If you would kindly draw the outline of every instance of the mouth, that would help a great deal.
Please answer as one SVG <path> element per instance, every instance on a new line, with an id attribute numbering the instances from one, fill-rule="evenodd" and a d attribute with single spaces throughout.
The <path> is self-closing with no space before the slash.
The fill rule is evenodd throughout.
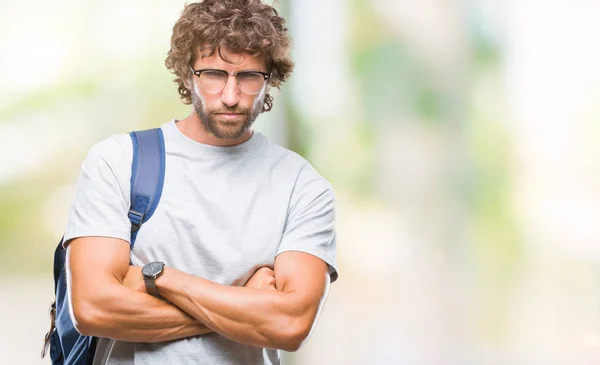
<path id="1" fill-rule="evenodd" d="M 226 119 L 236 119 L 239 117 L 245 115 L 241 113 L 218 113 L 215 115 L 217 115 Z"/>

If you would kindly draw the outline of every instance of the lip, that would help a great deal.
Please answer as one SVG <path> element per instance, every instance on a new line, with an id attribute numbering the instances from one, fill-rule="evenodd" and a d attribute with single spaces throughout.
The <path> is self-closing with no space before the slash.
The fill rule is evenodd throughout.
<path id="1" fill-rule="evenodd" d="M 227 119 L 235 119 L 244 114 L 238 113 L 218 113 L 216 114 Z"/>

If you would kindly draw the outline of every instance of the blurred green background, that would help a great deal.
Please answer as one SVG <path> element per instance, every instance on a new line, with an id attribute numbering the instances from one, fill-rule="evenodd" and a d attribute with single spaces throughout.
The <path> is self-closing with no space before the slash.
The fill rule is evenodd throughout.
<path id="1" fill-rule="evenodd" d="M 600 296 L 600 95 L 600 2 L 594 0 L 541 2 L 532 0 L 511 1 L 283 0 L 274 6 L 286 17 L 293 39 L 294 75 L 275 98 L 274 110 L 259 117 L 255 128 L 277 142 L 303 155 L 333 184 L 337 199 L 339 281 L 335 283 L 313 336 L 299 352 L 285 355 L 286 364 L 597 364 L 600 360 L 599 302 Z M 3 364 L 43 364 L 38 355 L 48 323 L 46 310 L 52 298 L 52 252 L 65 227 L 81 162 L 90 146 L 112 134 L 156 126 L 190 111 L 179 101 L 172 75 L 163 67 L 172 27 L 183 7 L 183 0 L 76 1 L 0 0 L 0 236 L 0 352 Z"/>

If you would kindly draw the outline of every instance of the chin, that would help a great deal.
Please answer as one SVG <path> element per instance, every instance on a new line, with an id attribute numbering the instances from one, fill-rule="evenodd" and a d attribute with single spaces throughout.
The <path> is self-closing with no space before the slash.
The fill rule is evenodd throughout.
<path id="1" fill-rule="evenodd" d="M 236 122 L 228 121 L 219 121 L 216 126 L 216 128 L 220 135 L 227 139 L 234 139 L 242 137 L 246 133 L 250 130 L 251 126 L 246 124 L 244 120 L 239 121 L 234 121 Z"/>
<path id="2" fill-rule="evenodd" d="M 240 130 L 240 128 L 218 128 L 218 133 L 217 137 L 221 139 L 237 139 L 243 136 L 248 130 L 249 129 Z"/>

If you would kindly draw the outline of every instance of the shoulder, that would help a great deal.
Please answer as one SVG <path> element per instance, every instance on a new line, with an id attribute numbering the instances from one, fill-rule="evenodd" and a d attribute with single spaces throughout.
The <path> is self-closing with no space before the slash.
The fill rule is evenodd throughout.
<path id="1" fill-rule="evenodd" d="M 130 169 L 133 154 L 132 149 L 132 141 L 128 134 L 115 134 L 96 143 L 89 149 L 82 166 L 82 170 L 91 172 L 95 171 L 99 173 L 105 172 L 109 170 L 117 176 L 123 174 L 127 175 Z"/>
<path id="2" fill-rule="evenodd" d="M 276 163 L 274 167 L 284 169 L 286 173 L 293 176 L 295 180 L 294 189 L 296 193 L 307 190 L 319 194 L 325 192 L 330 192 L 333 196 L 333 190 L 331 185 L 327 179 L 306 159 L 297 153 L 263 137 L 266 141 L 268 154 L 270 159 Z"/>
<path id="3" fill-rule="evenodd" d="M 328 181 L 314 168 L 308 160 L 299 154 L 284 147 L 274 142 L 263 136 L 265 148 L 271 161 L 273 161 L 276 167 L 286 169 L 290 173 L 294 173 L 297 179 L 306 180 L 319 180 L 322 184 L 329 185 Z"/>
<path id="4" fill-rule="evenodd" d="M 88 152 L 86 159 L 97 160 L 103 160 L 109 162 L 122 162 L 125 160 L 131 161 L 132 157 L 132 142 L 130 136 L 127 134 L 115 134 L 93 145 Z"/>
<path id="5" fill-rule="evenodd" d="M 128 189 L 128 181 L 131 176 L 131 164 L 133 155 L 131 139 L 128 134 L 115 134 L 93 145 L 89 150 L 82 165 L 81 172 L 81 176 L 85 179 L 107 181 L 116 181 L 124 192 Z"/>

